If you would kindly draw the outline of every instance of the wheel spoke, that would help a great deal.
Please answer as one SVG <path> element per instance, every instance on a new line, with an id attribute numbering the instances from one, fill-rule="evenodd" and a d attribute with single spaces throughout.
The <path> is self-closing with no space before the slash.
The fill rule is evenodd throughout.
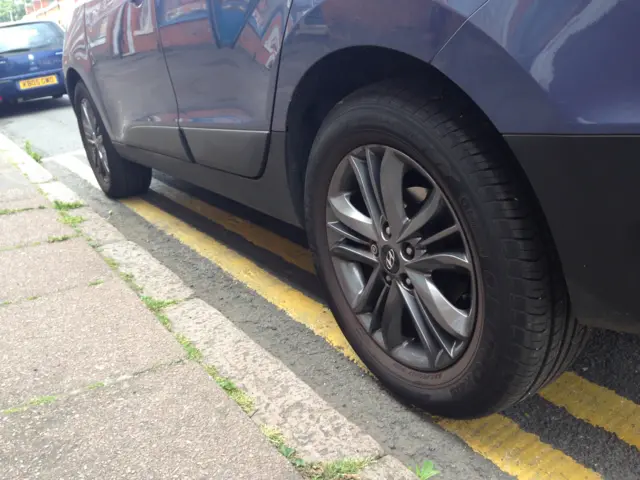
<path id="1" fill-rule="evenodd" d="M 360 292 L 356 296 L 352 304 L 353 311 L 357 314 L 372 310 L 375 306 L 377 298 L 382 290 L 384 284 L 380 275 L 381 267 L 378 265 L 371 274 L 366 284 Z"/>
<path id="2" fill-rule="evenodd" d="M 350 245 L 345 242 L 339 242 L 331 247 L 331 253 L 335 256 L 343 260 L 360 263 L 371 266 L 377 266 L 378 262 L 377 257 L 367 250 Z"/>
<path id="3" fill-rule="evenodd" d="M 396 241 L 401 242 L 405 240 L 415 233 L 432 219 L 444 204 L 444 199 L 439 189 L 432 189 L 428 197 L 416 215 L 407 222 L 404 225 Z"/>
<path id="4" fill-rule="evenodd" d="M 84 100 L 81 104 L 82 113 L 83 117 L 83 121 L 86 120 L 86 123 L 90 129 L 90 131 L 93 137 L 94 130 L 94 126 L 93 117 L 90 112 L 89 109 L 88 103 Z"/>
<path id="5" fill-rule="evenodd" d="M 455 252 L 444 252 L 446 253 L 426 254 L 406 263 L 406 269 L 415 270 L 424 273 L 430 273 L 436 270 L 444 270 L 449 269 L 471 271 L 471 266 L 468 258 L 465 253 Z"/>
<path id="6" fill-rule="evenodd" d="M 368 245 L 369 243 L 368 241 L 363 239 L 357 235 L 352 231 L 338 221 L 328 222 L 327 226 L 340 235 L 340 236 L 362 245 Z"/>
<path id="7" fill-rule="evenodd" d="M 354 207 L 350 199 L 351 195 L 350 191 L 336 195 L 328 200 L 333 212 L 338 219 L 342 223 L 352 230 L 370 240 L 377 241 L 377 235 L 372 220 Z"/>
<path id="8" fill-rule="evenodd" d="M 420 307 L 419 302 L 412 293 L 405 289 L 400 288 L 400 292 L 406 305 L 420 341 L 422 344 L 430 361 L 431 365 L 435 365 L 436 359 L 439 349 L 434 340 L 428 328 L 423 312 Z"/>
<path id="9" fill-rule="evenodd" d="M 380 330 L 384 341 L 384 345 L 387 350 L 392 350 L 403 343 L 405 339 L 402 334 L 402 315 L 403 301 L 399 285 L 394 281 L 390 287 L 382 313 Z"/>
<path id="10" fill-rule="evenodd" d="M 395 152 L 391 149 L 387 148 L 382 159 L 380 172 L 381 184 L 381 193 L 385 215 L 390 226 L 393 235 L 398 235 L 402 229 L 407 219 L 404 207 L 402 188 L 403 179 L 406 168 L 405 164 L 400 160 Z"/>
<path id="11" fill-rule="evenodd" d="M 352 168 L 354 172 L 366 207 L 378 235 L 380 235 L 381 229 L 380 225 L 381 213 L 380 207 L 377 200 L 368 167 L 367 162 L 352 155 L 349 158 Z"/>
<path id="12" fill-rule="evenodd" d="M 384 215 L 383 202 L 380 187 L 380 173 L 381 163 L 372 150 L 372 148 L 365 148 L 366 161 L 371 183 L 377 203 L 380 209 L 380 213 Z"/>
<path id="13" fill-rule="evenodd" d="M 448 227 L 421 240 L 418 245 L 422 247 L 425 247 L 445 238 L 456 233 L 460 231 L 458 225 L 455 225 Z"/>
<path id="14" fill-rule="evenodd" d="M 446 335 L 433 319 L 426 310 L 422 302 L 417 299 L 416 303 L 429 330 L 432 335 L 448 356 L 453 359 L 454 355 L 454 350 L 456 343 L 450 336 Z"/>
<path id="15" fill-rule="evenodd" d="M 466 339 L 470 335 L 473 325 L 472 319 L 468 313 L 454 306 L 443 294 L 428 276 L 408 269 L 407 273 L 413 284 L 415 290 L 429 316 L 441 327 L 450 334 L 459 339 Z"/>

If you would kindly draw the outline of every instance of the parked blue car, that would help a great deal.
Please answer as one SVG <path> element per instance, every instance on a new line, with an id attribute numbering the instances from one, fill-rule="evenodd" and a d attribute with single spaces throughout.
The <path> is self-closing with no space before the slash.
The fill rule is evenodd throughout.
<path id="1" fill-rule="evenodd" d="M 64 33 L 60 26 L 56 23 L 47 21 L 35 21 L 33 22 L 15 22 L 0 24 L 0 103 L 14 103 L 20 100 L 24 100 L 48 97 L 58 98 L 66 93 L 62 65 Z"/>
<path id="2" fill-rule="evenodd" d="M 635 53 L 640 41 L 640 1 L 629 0 L 89 0 L 76 9 L 65 40 L 64 74 L 89 160 L 103 192 L 114 198 L 145 193 L 155 168 L 228 197 L 281 220 L 305 228 L 328 303 L 355 352 L 384 385 L 408 401 L 441 416 L 476 417 L 503 409 L 535 393 L 567 369 L 586 343 L 591 327 L 640 332 L 640 209 L 634 207 L 640 176 L 640 66 Z"/>

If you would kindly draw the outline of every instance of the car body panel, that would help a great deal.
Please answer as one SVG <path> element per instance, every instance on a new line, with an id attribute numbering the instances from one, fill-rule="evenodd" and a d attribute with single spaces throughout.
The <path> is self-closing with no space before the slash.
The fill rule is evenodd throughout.
<path id="1" fill-rule="evenodd" d="M 334 52 L 356 46 L 381 47 L 404 53 L 428 63 L 464 23 L 475 10 L 484 4 L 486 0 L 426 0 L 420 1 L 410 0 L 294 0 L 286 30 L 286 37 L 282 49 L 272 128 L 276 131 L 286 131 L 287 111 L 296 87 L 308 71 L 317 63 Z"/>
<path id="2" fill-rule="evenodd" d="M 112 98 L 119 90 L 138 114 L 111 112 L 116 104 L 95 79 L 100 73 L 87 61 L 80 39 L 70 51 L 66 66 L 78 71 L 99 104 L 113 102 L 106 110 L 117 149 L 125 157 L 184 179 L 294 225 L 303 223 L 293 205 L 302 201 L 287 181 L 289 164 L 286 157 L 287 114 L 297 88 L 314 66 L 333 54 L 353 47 L 378 47 L 402 53 L 431 65 L 463 90 L 483 111 L 502 135 L 522 167 L 546 217 L 569 288 L 573 312 L 584 322 L 621 330 L 640 330 L 640 309 L 632 293 L 640 286 L 640 256 L 636 245 L 640 236 L 640 217 L 628 202 L 635 194 L 635 179 L 640 173 L 636 157 L 640 148 L 640 63 L 634 62 L 632 48 L 640 39 L 640 31 L 635 28 L 640 8 L 630 0 L 212 0 L 174 8 L 175 12 L 157 24 L 155 6 L 146 6 L 154 20 L 156 43 L 161 37 L 167 69 L 163 72 L 161 62 L 142 61 L 142 48 L 128 58 L 104 52 L 99 59 L 104 67 L 110 64 L 131 81 L 109 79 Z M 240 42 L 259 3 L 267 13 L 264 22 L 290 7 L 286 23 L 274 38 L 283 40 L 267 44 L 268 34 L 253 43 L 253 50 Z M 172 136 L 175 151 L 142 145 L 154 139 L 134 142 L 122 120 L 154 117 L 136 125 L 154 131 L 183 131 L 184 156 L 179 155 L 182 145 Z M 137 98 L 151 74 L 164 93 L 160 96 Z M 146 56 L 158 55 L 151 32 Z M 168 0 L 154 4 L 164 13 Z M 142 78 L 132 71 L 148 66 Z"/>
<path id="3" fill-rule="evenodd" d="M 499 131 L 505 134 L 640 134 L 640 62 L 635 61 L 634 47 L 640 39 L 637 26 L 640 15 L 640 3 L 627 0 L 565 0 L 559 1 L 521 0 L 490 0 L 473 15 L 433 61 L 433 65 L 459 86 L 482 109 Z"/>
<path id="4" fill-rule="evenodd" d="M 295 226 L 302 226 L 295 212 L 288 187 L 285 173 L 285 134 L 280 132 L 273 132 L 270 136 L 270 147 L 265 169 L 262 175 L 256 179 L 250 179 L 234 174 L 217 170 L 194 163 L 185 163 L 171 157 L 121 144 L 115 144 L 116 149 L 123 157 L 135 159 L 139 163 L 154 168 L 212 191 L 236 201 L 263 213 Z"/>
<path id="5" fill-rule="evenodd" d="M 249 177 L 257 177 L 263 168 L 273 107 L 273 92 L 275 87 L 278 57 L 289 7 L 287 0 L 216 0 L 191 2 L 185 5 L 168 0 L 158 0 L 158 26 L 167 64 L 170 72 L 178 104 L 179 117 L 178 122 L 184 133 L 195 162 L 214 168 Z"/>
<path id="6" fill-rule="evenodd" d="M 0 53 L 0 96 L 4 102 L 20 99 L 31 99 L 64 94 L 66 90 L 62 68 L 62 57 L 63 51 L 61 40 L 60 45 L 52 45 L 51 47 L 12 52 Z M 48 28 L 54 29 L 63 39 L 63 32 L 58 25 L 52 22 L 14 22 L 1 25 L 0 28 L 28 29 L 31 25 L 46 24 Z M 55 77 L 55 83 L 26 89 L 20 88 L 20 82 L 29 80 Z"/>
<path id="7" fill-rule="evenodd" d="M 165 154 L 186 161 L 190 161 L 183 145 L 177 123 L 177 106 L 170 78 L 159 41 L 155 20 L 155 1 L 146 0 L 138 7 L 128 0 L 89 0 L 85 5 L 85 21 L 92 80 L 96 87 L 95 92 L 101 97 L 105 115 L 110 126 L 110 133 L 114 141 Z"/>

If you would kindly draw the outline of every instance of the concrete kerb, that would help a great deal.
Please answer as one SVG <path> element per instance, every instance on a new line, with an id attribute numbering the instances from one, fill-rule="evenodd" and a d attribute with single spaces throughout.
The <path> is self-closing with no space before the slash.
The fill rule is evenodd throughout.
<path id="1" fill-rule="evenodd" d="M 193 291 L 180 280 L 175 274 L 136 244 L 128 241 L 108 222 L 85 206 L 74 211 L 85 220 L 76 227 L 98 251 L 112 268 L 119 272 L 137 292 L 162 323 L 171 330 L 191 358 L 223 375 L 225 381 L 236 382 L 253 400 L 252 420 L 259 425 L 280 433 L 286 446 L 296 453 L 295 459 L 302 462 L 296 466 L 319 464 L 355 458 L 370 460 L 355 478 L 363 480 L 393 479 L 408 480 L 417 478 L 410 470 L 394 457 L 386 455 L 382 447 L 372 438 L 330 406 L 281 362 L 259 346 L 218 311 L 203 301 L 193 297 Z M 12 142 L 0 134 L 0 154 L 9 153 L 14 164 L 34 183 L 39 183 L 44 194 L 53 202 L 75 203 L 82 201 L 75 193 L 59 182 L 54 182 L 50 173 Z M 261 365 L 259 371 L 254 370 L 255 365 Z"/>

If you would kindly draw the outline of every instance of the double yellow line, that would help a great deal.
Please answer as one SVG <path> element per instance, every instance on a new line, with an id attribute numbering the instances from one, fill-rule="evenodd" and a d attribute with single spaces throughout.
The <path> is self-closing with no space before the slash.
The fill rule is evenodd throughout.
<path id="1" fill-rule="evenodd" d="M 293 319 L 305 325 L 351 360 L 364 367 L 342 334 L 328 308 L 260 268 L 256 264 L 200 231 L 170 214 L 139 198 L 123 200 L 123 203 L 147 221 L 211 261 L 271 303 L 285 312 Z M 494 415 L 480 420 L 460 421 L 435 419 L 439 425 L 461 438 L 475 451 L 490 460 L 505 472 L 521 480 L 537 479 L 586 480 L 601 478 L 599 474 L 580 464 L 564 453 L 541 441 L 538 436 L 524 431 L 516 423 L 501 415 Z M 565 409 L 574 416 L 617 435 L 622 440 L 640 450 L 640 406 L 608 390 L 571 373 L 565 373 L 559 380 L 541 392 L 541 396 L 550 402 Z M 226 212 L 165 184 L 155 182 L 151 189 L 171 200 L 191 210 L 307 272 L 314 272 L 310 251 L 276 234 Z"/>

